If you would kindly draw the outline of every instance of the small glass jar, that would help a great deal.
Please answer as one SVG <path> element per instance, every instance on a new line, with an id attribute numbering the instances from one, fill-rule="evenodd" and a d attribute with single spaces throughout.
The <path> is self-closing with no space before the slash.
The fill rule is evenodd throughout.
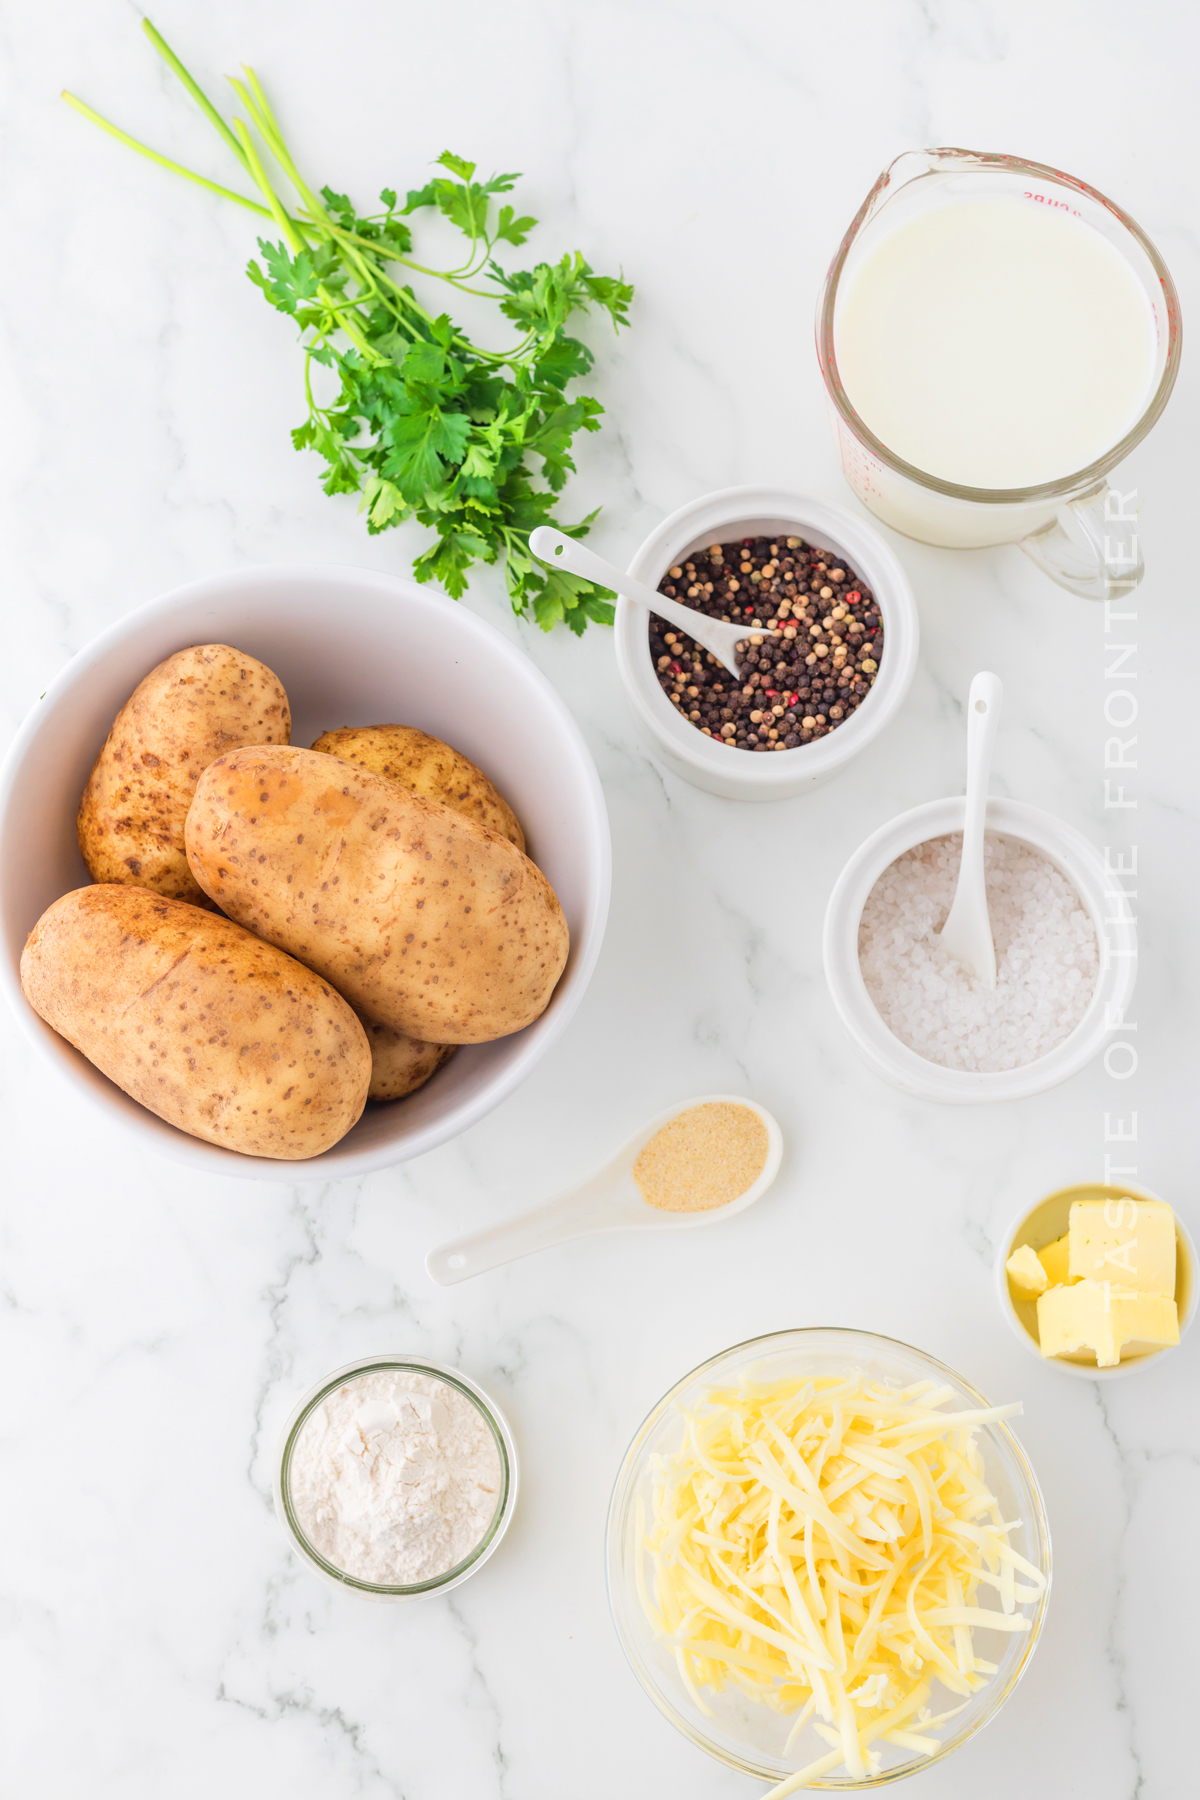
<path id="1" fill-rule="evenodd" d="M 468 1578 L 492 1555 L 506 1531 L 515 1508 L 518 1489 L 518 1462 L 514 1440 L 506 1418 L 484 1390 L 458 1370 L 418 1356 L 386 1353 L 368 1357 L 335 1370 L 304 1395 L 292 1413 L 281 1435 L 276 1462 L 274 1485 L 275 1510 L 293 1551 L 303 1563 L 331 1584 L 373 1601 L 407 1601 L 425 1594 L 447 1592 Z M 290 1489 L 291 1460 L 302 1431 L 312 1412 L 339 1387 L 360 1376 L 394 1371 L 411 1372 L 441 1379 L 472 1403 L 485 1421 L 495 1441 L 500 1461 L 501 1479 L 496 1508 L 488 1528 L 467 1557 L 443 1573 L 416 1585 L 384 1585 L 363 1581 L 336 1567 L 318 1552 L 305 1537 L 292 1505 Z"/>

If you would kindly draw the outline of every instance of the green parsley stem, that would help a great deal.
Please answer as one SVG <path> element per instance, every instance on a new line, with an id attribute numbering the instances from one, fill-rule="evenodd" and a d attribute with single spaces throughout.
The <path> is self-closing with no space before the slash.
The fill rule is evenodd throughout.
<path id="1" fill-rule="evenodd" d="M 234 126 L 246 157 L 249 170 L 268 203 L 272 214 L 295 255 L 308 250 L 309 246 L 301 231 L 284 209 L 268 179 L 247 127 L 241 119 L 235 119 Z M 352 302 L 339 301 L 322 282 L 317 285 L 317 296 L 369 364 L 385 361 L 371 345 L 349 313 Z"/>
<path id="2" fill-rule="evenodd" d="M 239 91 L 276 159 L 291 181 L 313 221 L 323 228 L 329 227 L 332 222 L 320 199 L 312 192 L 299 174 L 255 71 L 247 65 L 245 72 L 254 101 L 241 83 L 234 79 L 231 84 Z"/>
<path id="3" fill-rule="evenodd" d="M 154 46 L 201 108 L 237 158 L 246 167 L 245 161 L 240 144 L 224 118 L 149 20 L 145 18 L 143 22 L 143 30 Z"/>
<path id="4" fill-rule="evenodd" d="M 496 299 L 495 293 L 486 290 L 465 286 L 454 271 L 442 271 L 422 265 L 410 258 L 382 247 L 378 242 L 347 231 L 331 220 L 326 227 L 322 222 L 321 228 L 326 229 L 342 243 L 367 250 L 383 261 L 399 264 L 416 272 L 449 283 L 461 291 L 487 299 Z M 418 308 L 428 321 L 432 316 Z"/>
<path id="5" fill-rule="evenodd" d="M 484 290 L 468 286 L 462 281 L 456 278 L 454 274 L 430 268 L 401 255 L 388 257 L 388 261 L 394 261 L 421 274 L 447 282 L 460 291 L 488 299 L 495 299 L 494 295 Z"/>
<path id="6" fill-rule="evenodd" d="M 241 144 L 247 168 L 267 201 L 270 211 L 295 256 L 309 248 L 307 242 L 283 207 L 270 184 L 246 125 L 241 119 L 235 119 L 234 126 Z"/>
<path id="7" fill-rule="evenodd" d="M 218 196 L 228 199 L 265 218 L 273 217 L 271 211 L 239 193 L 226 188 L 163 156 L 118 128 L 68 91 L 64 90 L 61 97 L 72 108 L 118 140 L 158 165 L 183 177 Z"/>
<path id="8" fill-rule="evenodd" d="M 410 291 L 387 275 L 381 265 L 385 262 L 400 264 L 417 272 L 451 283 L 462 291 L 473 293 L 485 298 L 494 299 L 495 295 L 485 290 L 466 288 L 445 272 L 428 268 L 400 255 L 385 253 L 377 243 L 347 232 L 331 220 L 326 230 L 333 239 L 349 248 L 359 246 L 374 253 L 376 261 L 372 266 L 372 289 L 386 305 L 388 301 L 380 291 L 380 284 L 389 289 L 407 309 L 415 313 L 427 324 L 433 324 L 433 316 L 420 305 Z M 536 340 L 538 333 L 532 330 L 514 347 L 505 351 L 491 352 L 471 343 L 462 332 L 455 331 L 453 341 L 469 352 L 473 359 L 497 366 L 518 364 Z M 371 295 L 361 293 L 355 297 L 354 305 L 366 301 Z"/>
<path id="9" fill-rule="evenodd" d="M 395 309 L 386 299 L 378 285 L 381 279 L 389 286 L 394 286 L 382 273 L 377 261 L 370 261 L 359 252 L 355 242 L 351 242 L 348 234 L 326 213 L 322 212 L 322 218 L 312 220 L 312 228 L 339 245 L 343 251 L 344 258 L 350 265 L 361 291 L 355 298 L 355 304 L 377 297 L 395 313 Z M 405 290 L 397 289 L 404 303 L 431 323 L 430 317 Z"/>
<path id="10" fill-rule="evenodd" d="M 269 150 L 297 192 L 314 230 L 341 243 L 361 290 L 349 304 L 356 306 L 377 298 L 387 304 L 379 288 L 371 266 L 336 225 L 327 210 L 301 177 L 287 146 L 255 71 L 247 66 L 245 70 L 247 82 L 231 77 L 230 82 L 252 119 Z M 401 297 L 429 320 L 429 316 L 401 291 Z M 345 325 L 352 338 L 362 350 L 365 342 Z M 340 322 L 344 324 L 343 307 L 337 309 Z M 388 308 L 399 318 L 393 305 Z"/>

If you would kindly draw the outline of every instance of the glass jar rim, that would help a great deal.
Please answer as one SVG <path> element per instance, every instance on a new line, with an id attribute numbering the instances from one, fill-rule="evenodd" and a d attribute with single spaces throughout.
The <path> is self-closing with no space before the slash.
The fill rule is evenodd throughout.
<path id="1" fill-rule="evenodd" d="M 384 1353 L 358 1360 L 332 1372 L 301 1398 L 285 1427 L 276 1461 L 276 1493 L 282 1518 L 300 1555 L 337 1584 L 371 1597 L 413 1598 L 459 1582 L 494 1548 L 510 1516 L 516 1497 L 516 1451 L 506 1419 L 482 1388 L 459 1370 L 420 1356 Z M 456 1389 L 476 1408 L 488 1426 L 498 1450 L 501 1472 L 500 1494 L 486 1532 L 468 1555 L 449 1569 L 419 1584 L 375 1584 L 353 1576 L 320 1554 L 304 1532 L 293 1508 L 290 1487 L 291 1460 L 302 1430 L 317 1407 L 335 1390 L 362 1376 L 400 1370 L 429 1375 Z"/>
<path id="2" fill-rule="evenodd" d="M 1180 364 L 1182 327 L 1178 292 L 1166 264 L 1148 235 L 1121 206 L 1087 183 L 1056 168 L 1003 153 L 990 153 L 949 146 L 902 152 L 881 173 L 850 224 L 832 260 L 818 302 L 815 333 L 818 361 L 830 402 L 857 438 L 891 471 L 942 496 L 979 504 L 1025 504 L 1079 495 L 1100 487 L 1105 476 L 1130 454 L 1161 416 L 1174 386 Z M 1059 184 L 1086 197 L 1112 214 L 1145 254 L 1163 291 L 1169 329 L 1163 372 L 1151 398 L 1129 431 L 1104 454 L 1079 471 L 1027 487 L 993 489 L 966 486 L 934 476 L 903 460 L 876 436 L 854 408 L 840 379 L 834 343 L 834 315 L 840 280 L 847 258 L 878 197 L 890 186 L 895 168 L 912 156 L 958 160 L 981 171 L 1009 172 Z"/>

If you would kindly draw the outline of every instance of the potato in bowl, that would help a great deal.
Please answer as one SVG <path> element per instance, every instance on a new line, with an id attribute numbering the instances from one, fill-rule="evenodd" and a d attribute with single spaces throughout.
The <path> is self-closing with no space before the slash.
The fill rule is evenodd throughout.
<path id="1" fill-rule="evenodd" d="M 324 752 L 395 781 L 426 799 L 441 802 L 510 839 L 524 853 L 526 846 L 523 830 L 511 806 L 479 767 L 450 745 L 413 726 L 392 724 L 379 726 L 342 728 L 323 733 L 312 745 L 313 751 Z"/>
<path id="2" fill-rule="evenodd" d="M 543 1013 L 567 960 L 569 934 L 562 908 L 543 873 L 509 841 L 451 807 L 424 799 L 393 782 L 322 753 L 278 746 L 257 746 L 219 758 L 201 775 L 184 831 L 189 865 L 202 890 L 229 916 L 327 977 L 363 1017 L 432 1043 L 484 1043 L 520 1031 Z"/>
<path id="3" fill-rule="evenodd" d="M 30 933 L 21 961 L 22 988 L 35 1011 L 109 1079 L 149 1111 L 192 1136 L 240 1154 L 292 1161 L 319 1155 L 342 1139 L 362 1114 L 371 1078 L 371 1051 L 362 1026 L 349 1005 L 318 975 L 233 922 L 182 901 L 123 884 L 96 884 L 67 893 L 47 909 Z"/>
<path id="4" fill-rule="evenodd" d="M 77 812 L 79 846 L 93 880 L 142 887 L 205 907 L 210 903 L 189 870 L 184 849 L 184 825 L 198 779 L 212 760 L 238 745 L 290 742 L 290 712 L 285 691 L 271 669 L 224 644 L 203 644 L 180 650 L 147 673 L 121 708 L 90 773 Z"/>
<path id="5" fill-rule="evenodd" d="M 425 1084 L 459 1048 L 452 1044 L 436 1044 L 414 1038 L 393 1028 L 376 1022 L 361 1021 L 364 1025 L 372 1059 L 372 1071 L 368 1097 L 372 1102 L 387 1103 L 406 1098 Z"/>
<path id="6" fill-rule="evenodd" d="M 348 1134 L 318 1158 L 289 1164 L 288 1179 L 311 1165 L 313 1180 L 358 1176 L 423 1153 L 464 1131 L 513 1091 L 561 1036 L 588 985 L 602 941 L 610 881 L 609 834 L 602 792 L 586 744 L 562 700 L 525 654 L 469 611 L 404 579 L 369 570 L 299 565 L 239 570 L 191 584 L 120 619 L 63 670 L 25 721 L 0 772 L 0 979 L 22 1029 L 72 1090 L 152 1148 L 212 1173 L 276 1180 L 284 1178 L 283 1164 L 194 1139 L 140 1107 L 33 1013 L 20 990 L 19 963 L 27 935 L 47 906 L 88 879 L 73 828 L 78 799 L 115 716 L 147 671 L 190 644 L 224 642 L 255 658 L 276 674 L 291 703 L 293 741 L 310 744 L 336 720 L 401 719 L 453 746 L 488 774 L 522 822 L 532 857 L 558 896 L 571 937 L 567 963 L 544 1012 L 529 1027 L 494 1042 L 464 1046 L 400 1106 L 368 1106 Z"/>

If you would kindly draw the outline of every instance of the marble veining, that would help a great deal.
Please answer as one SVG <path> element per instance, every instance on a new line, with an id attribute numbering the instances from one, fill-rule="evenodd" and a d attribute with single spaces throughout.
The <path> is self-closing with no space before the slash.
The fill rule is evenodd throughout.
<path id="1" fill-rule="evenodd" d="M 991 1264 L 1009 1218 L 1042 1192 L 1101 1174 L 1109 1119 L 1137 1118 L 1136 1173 L 1197 1225 L 1193 1117 L 1200 973 L 1190 896 L 1200 864 L 1191 481 L 1196 389 L 1188 357 L 1171 408 L 1122 473 L 1137 494 L 1148 575 L 1132 606 L 1140 718 L 1135 809 L 1105 812 L 1103 612 L 1052 588 L 1015 549 L 955 554 L 892 538 L 919 596 L 922 660 L 903 715 L 849 772 L 800 801 L 740 808 L 685 787 L 653 763 L 624 704 L 607 635 L 545 637 L 509 617 L 499 575 L 483 570 L 464 602 L 522 646 L 565 695 L 596 756 L 613 821 L 612 921 L 592 987 L 558 1049 L 499 1111 L 421 1161 L 351 1183 L 217 1182 L 154 1158 L 72 1100 L 0 1020 L 4 1178 L 0 1239 L 0 1787 L 13 1800 L 285 1795 L 301 1800 L 753 1799 L 760 1787 L 698 1753 L 657 1714 L 624 1664 L 607 1616 L 601 1544 L 611 1478 L 637 1422 L 682 1372 L 727 1344 L 785 1324 L 842 1324 L 891 1333 L 938 1355 L 994 1399 L 1024 1398 L 1020 1433 L 1047 1494 L 1056 1568 L 1045 1637 L 1025 1680 L 984 1737 L 910 1784 L 918 1799 L 1179 1800 L 1190 1789 L 1198 1567 L 1182 1550 L 1200 1506 L 1199 1333 L 1145 1376 L 1098 1389 L 1037 1365 L 1012 1339 L 992 1297 Z M 633 329 L 619 339 L 590 326 L 606 430 L 583 445 L 563 516 L 603 506 L 595 547 L 622 563 L 666 511 L 733 481 L 790 484 L 849 503 L 830 442 L 810 335 L 814 301 L 834 246 L 879 170 L 902 149 L 938 143 L 1018 151 L 1081 175 L 1126 204 L 1163 250 L 1189 311 L 1197 291 L 1195 14 L 1178 0 L 1145 10 L 1101 0 L 1086 13 L 1027 0 L 739 0 L 529 0 L 420 9 L 367 0 L 335 17 L 311 0 L 209 9 L 163 0 L 153 18 L 205 80 L 252 61 L 309 169 L 358 196 L 417 182 L 443 147 L 526 174 L 518 199 L 541 219 L 532 256 L 575 247 L 637 283 Z M 342 561 L 403 573 L 426 539 L 415 527 L 368 539 L 352 499 L 329 500 L 287 436 L 303 410 L 292 334 L 243 278 L 254 225 L 97 135 L 57 100 L 63 86 L 215 180 L 231 179 L 219 146 L 140 40 L 138 11 L 116 0 L 0 0 L 7 275 L 0 293 L 0 512 L 7 650 L 0 662 L 0 726 L 7 737 L 65 660 L 125 610 L 196 576 L 251 562 Z M 1095 1064 L 1058 1091 L 1005 1109 L 941 1108 L 905 1099 L 860 1065 L 829 1005 L 820 966 L 820 927 L 831 882 L 860 840 L 894 813 L 962 786 L 964 695 L 982 666 L 1006 682 L 995 791 L 1036 802 L 1139 861 L 1138 1072 L 1122 1081 Z M 272 1455 L 298 1395 L 339 1363 L 397 1348 L 458 1365 L 489 1389 L 512 1420 L 522 1467 L 513 1528 L 483 1573 L 444 1599 L 384 1608 L 329 1590 L 291 1558 L 271 1510 Z M 781 1119 L 788 1149 L 779 1184 L 757 1208 L 709 1232 L 588 1239 L 445 1291 L 425 1277 L 429 1246 L 562 1190 L 656 1110 L 698 1093 L 751 1092 Z"/>

